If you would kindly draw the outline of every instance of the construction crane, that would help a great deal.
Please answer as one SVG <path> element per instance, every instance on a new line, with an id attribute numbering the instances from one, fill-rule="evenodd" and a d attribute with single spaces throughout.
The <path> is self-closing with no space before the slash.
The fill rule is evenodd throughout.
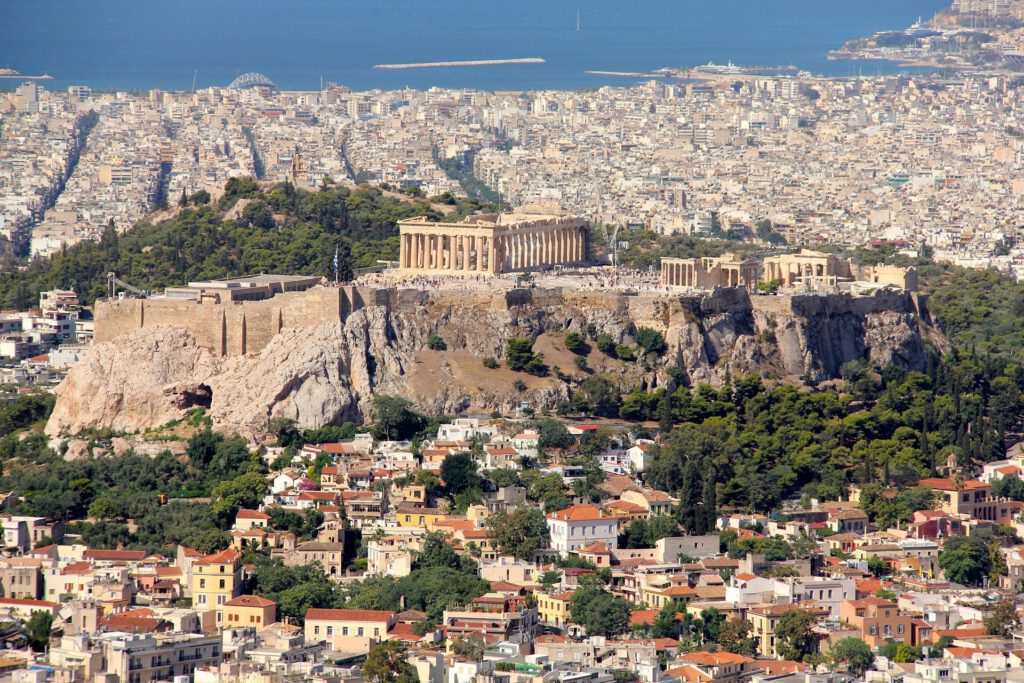
<path id="1" fill-rule="evenodd" d="M 108 298 L 113 299 L 116 297 L 117 289 L 119 287 L 124 290 L 134 293 L 139 298 L 147 298 L 148 292 L 137 288 L 118 278 L 115 272 L 112 271 L 107 273 L 107 288 Z"/>

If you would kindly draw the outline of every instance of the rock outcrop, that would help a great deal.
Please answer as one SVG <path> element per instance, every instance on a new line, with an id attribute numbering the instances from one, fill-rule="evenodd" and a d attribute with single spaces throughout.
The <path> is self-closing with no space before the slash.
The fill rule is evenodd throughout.
<path id="1" fill-rule="evenodd" d="M 929 323 L 923 302 L 908 294 L 883 292 L 871 297 L 829 296 L 750 296 L 737 289 L 698 296 L 537 289 L 479 294 L 402 290 L 389 302 L 376 302 L 349 313 L 343 322 L 282 329 L 258 354 L 224 357 L 201 345 L 185 327 L 158 325 L 139 329 L 95 345 L 58 388 L 59 399 L 46 429 L 50 435 L 70 435 L 91 427 L 108 426 L 125 432 L 153 428 L 182 417 L 191 407 L 206 407 L 217 429 L 255 439 L 265 437 L 267 421 L 275 417 L 293 418 L 303 429 L 368 418 L 375 394 L 401 395 L 431 413 L 510 411 L 522 403 L 549 408 L 568 398 L 577 384 L 595 371 L 618 376 L 624 390 L 632 386 L 651 388 L 670 383 L 669 365 L 683 369 L 691 381 L 719 384 L 727 377 L 757 371 L 780 382 L 806 376 L 821 380 L 836 377 L 843 363 L 856 359 L 919 369 L 924 367 L 926 339 L 942 349 L 946 342 Z M 663 331 L 668 350 L 657 362 L 622 363 L 591 349 L 586 358 L 591 370 L 579 369 L 562 342 L 565 331 L 600 332 L 623 344 L 638 325 Z M 531 337 L 554 372 L 543 378 L 483 367 L 482 358 L 502 358 L 505 340 L 513 335 Z M 440 334 L 449 348 L 443 352 L 425 349 L 431 334 Z"/>

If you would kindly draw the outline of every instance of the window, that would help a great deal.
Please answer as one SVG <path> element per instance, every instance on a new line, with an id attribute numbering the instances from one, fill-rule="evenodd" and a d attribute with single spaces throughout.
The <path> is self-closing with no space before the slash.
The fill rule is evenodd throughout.
<path id="1" fill-rule="evenodd" d="M 333 636 L 333 626 L 328 625 L 326 629 L 326 635 L 329 637 Z"/>
<path id="2" fill-rule="evenodd" d="M 361 637 L 362 636 L 364 635 L 364 631 L 363 627 L 358 627 L 357 631 L 357 635 Z"/>
<path id="3" fill-rule="evenodd" d="M 869 627 L 869 634 L 873 636 L 877 635 L 878 631 L 877 626 L 873 625 Z"/>
<path id="4" fill-rule="evenodd" d="M 224 589 L 225 587 L 225 580 L 223 579 L 222 578 L 219 582 L 219 587 L 220 589 Z"/>
<path id="5" fill-rule="evenodd" d="M 206 585 L 205 579 L 201 578 L 200 581 L 200 588 L 203 589 L 207 586 Z"/>
<path id="6" fill-rule="evenodd" d="M 320 633 L 320 627 L 319 625 L 315 625 L 314 628 L 314 635 L 319 635 Z"/>
<path id="7" fill-rule="evenodd" d="M 903 634 L 905 630 L 905 628 L 904 624 L 899 624 L 897 627 L 897 633 L 899 634 Z"/>
<path id="8" fill-rule="evenodd" d="M 892 637 L 892 629 L 891 625 L 885 625 L 884 628 L 884 634 L 886 638 L 888 638 Z"/>
<path id="9" fill-rule="evenodd" d="M 349 629 L 347 626 L 343 626 L 345 627 L 342 627 L 342 635 L 344 636 L 348 636 L 349 634 Z"/>
<path id="10" fill-rule="evenodd" d="M 374 628 L 374 636 L 377 637 L 380 635 L 380 629 L 378 628 Z"/>

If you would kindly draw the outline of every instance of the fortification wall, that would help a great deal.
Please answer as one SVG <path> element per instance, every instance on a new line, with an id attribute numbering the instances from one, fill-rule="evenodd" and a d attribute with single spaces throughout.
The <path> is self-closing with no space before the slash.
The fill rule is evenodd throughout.
<path id="1" fill-rule="evenodd" d="M 219 355 L 233 356 L 260 352 L 282 328 L 311 326 L 328 322 L 341 322 L 352 309 L 352 289 L 316 287 L 306 291 L 282 293 L 268 300 L 218 303 L 209 299 L 198 302 L 192 299 L 133 299 L 98 301 L 96 305 L 95 341 L 104 342 L 141 328 L 159 325 L 184 327 L 195 337 L 198 343 Z"/>
<path id="2" fill-rule="evenodd" d="M 374 305 L 405 315 L 416 315 L 433 306 L 476 306 L 484 310 L 508 310 L 518 307 L 550 308 L 563 307 L 600 309 L 620 313 L 636 324 L 666 328 L 676 315 L 701 318 L 720 315 L 748 316 L 754 311 L 770 315 L 815 318 L 849 314 L 862 316 L 883 311 L 917 312 L 919 307 L 909 294 L 884 291 L 865 297 L 837 295 L 750 296 L 744 288 L 721 288 L 705 294 L 667 294 L 660 292 L 636 292 L 581 290 L 566 288 L 520 288 L 499 293 L 482 288 L 461 290 L 431 290 L 355 287 L 315 287 L 306 291 L 282 293 L 268 300 L 220 303 L 207 299 L 200 302 L 190 299 L 129 299 L 97 302 L 95 340 L 102 343 L 143 327 L 162 325 L 187 328 L 200 344 L 222 357 L 259 353 L 281 329 L 309 327 L 323 323 L 343 323 L 351 312 Z"/>

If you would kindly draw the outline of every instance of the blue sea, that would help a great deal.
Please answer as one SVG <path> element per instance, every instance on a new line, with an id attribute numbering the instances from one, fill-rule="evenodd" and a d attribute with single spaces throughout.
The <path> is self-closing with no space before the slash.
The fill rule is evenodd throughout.
<path id="1" fill-rule="evenodd" d="M 27 75 L 50 74 L 49 89 L 80 83 L 98 89 L 178 89 L 228 84 L 238 73 L 258 70 L 286 89 L 316 89 L 322 78 L 358 89 L 441 86 L 492 89 L 572 89 L 631 83 L 631 79 L 586 74 L 587 70 L 638 72 L 657 68 L 731 62 L 740 65 L 792 65 L 819 74 L 842 76 L 897 72 L 900 67 L 886 62 L 829 62 L 826 53 L 849 39 L 882 30 L 901 29 L 950 5 L 948 0 L 425 0 L 174 0 L 0 0 L 0 64 Z M 373 64 L 516 58 L 543 57 L 544 64 L 381 71 L 372 69 Z M 18 80 L 0 80 L 0 88 L 16 87 Z"/>

